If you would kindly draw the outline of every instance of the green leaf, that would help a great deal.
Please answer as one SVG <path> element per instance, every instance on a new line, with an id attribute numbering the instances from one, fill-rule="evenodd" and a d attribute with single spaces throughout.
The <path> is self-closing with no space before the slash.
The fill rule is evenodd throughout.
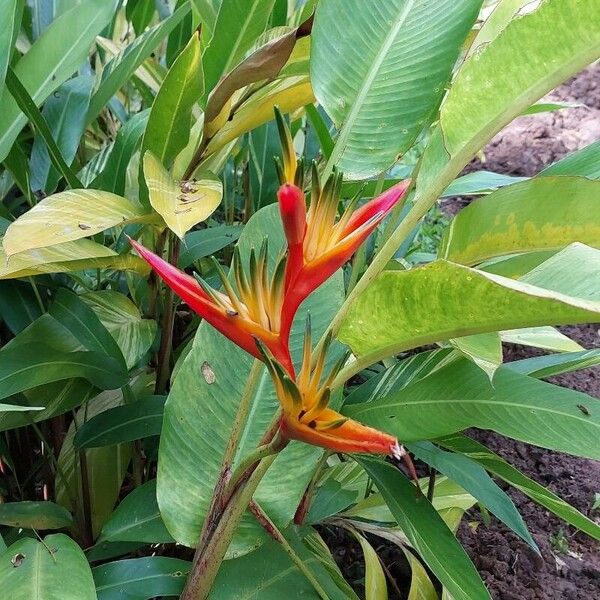
<path id="1" fill-rule="evenodd" d="M 46 346 L 41 340 L 36 343 L 21 345 L 14 348 L 3 348 L 0 352 L 0 399 L 5 398 L 36 386 L 57 381 L 78 377 L 86 379 L 96 386 L 102 389 L 115 389 L 125 384 L 128 378 L 123 375 L 118 362 L 113 358 L 97 352 L 61 352 L 50 346 Z"/>
<path id="2" fill-rule="evenodd" d="M 47 123 L 58 148 L 67 165 L 71 165 L 76 155 L 80 140 L 85 130 L 85 116 L 87 112 L 93 81 L 91 76 L 84 75 L 67 81 L 45 102 L 42 112 L 42 116 Z M 51 159 L 45 142 L 39 132 L 35 133 L 30 163 L 31 175 L 31 186 L 34 191 L 40 190 L 49 195 L 56 190 L 61 174 L 51 164 Z"/>
<path id="3" fill-rule="evenodd" d="M 537 327 L 533 328 L 524 328 L 504 331 L 499 334 L 503 342 L 535 347 L 557 352 L 570 352 L 584 350 L 580 345 L 563 334 L 553 327 Z"/>
<path id="4" fill-rule="evenodd" d="M 527 177 L 519 177 L 486 171 L 476 171 L 457 178 L 443 191 L 442 197 L 470 195 L 488 194 L 502 187 L 523 181 L 529 180 Z"/>
<path id="5" fill-rule="evenodd" d="M 127 168 L 132 157 L 139 145 L 146 127 L 149 115 L 149 110 L 145 110 L 132 116 L 119 130 L 114 143 L 106 160 L 105 165 L 101 172 L 92 183 L 90 187 L 100 189 L 120 195 L 125 194 L 125 184 Z"/>
<path id="6" fill-rule="evenodd" d="M 594 349 L 578 352 L 568 352 L 559 354 L 529 358 L 518 361 L 511 362 L 506 364 L 506 368 L 524 374 L 537 378 L 545 378 L 582 369 L 593 367 L 600 364 L 600 349 Z"/>
<path id="7" fill-rule="evenodd" d="M 0 557 L 0 597 L 16 600 L 96 600 L 96 594 L 90 568 L 82 551 L 72 539 L 63 534 L 45 536 L 43 543 L 31 538 L 23 538 L 11 545 Z"/>
<path id="8" fill-rule="evenodd" d="M 203 58 L 206 84 L 206 92 L 210 92 L 221 76 L 231 70 L 237 64 L 254 42 L 263 32 L 266 28 L 272 11 L 275 0 L 228 0 L 221 3 L 212 38 Z"/>
<path id="9" fill-rule="evenodd" d="M 417 442 L 406 445 L 408 449 L 419 459 L 425 462 L 457 483 L 479 501 L 494 515 L 512 530 L 532 548 L 539 554 L 539 550 L 516 507 L 508 495 L 498 487 L 480 465 L 464 456 L 443 451 L 430 442 Z"/>
<path id="10" fill-rule="evenodd" d="M 368 473 L 377 487 L 409 541 L 443 585 L 449 590 L 455 600 L 474 600 L 491 598 L 465 551 L 432 506 L 424 496 L 415 494 L 415 487 L 392 465 L 373 458 L 358 456 L 354 458 Z"/>
<path id="11" fill-rule="evenodd" d="M 95 313 L 78 295 L 62 287 L 56 295 L 48 313 L 70 331 L 72 335 L 78 339 L 87 350 L 103 353 L 113 358 L 120 364 L 119 375 L 122 379 L 127 379 L 127 369 L 123 355 L 117 343 Z"/>
<path id="12" fill-rule="evenodd" d="M 365 596 L 366 600 L 387 600 L 388 596 L 387 591 L 386 577 L 377 553 L 368 541 L 361 535 L 356 532 L 352 532 L 360 545 L 363 552 L 365 567 Z"/>
<path id="13" fill-rule="evenodd" d="M 559 176 L 559 175 L 574 176 L 581 176 L 593 179 L 600 179 L 600 140 L 569 154 L 560 160 L 547 167 L 540 172 L 540 175 Z"/>
<path id="14" fill-rule="evenodd" d="M 461 434 L 436 440 L 440 445 L 469 457 L 480 464 L 491 473 L 502 479 L 521 492 L 565 521 L 594 538 L 600 541 L 600 526 L 577 510 L 564 500 L 546 488 L 525 475 L 480 443 Z"/>
<path id="15" fill-rule="evenodd" d="M 191 232 L 185 236 L 178 262 L 178 266 L 183 269 L 188 267 L 197 260 L 214 254 L 228 245 L 237 241 L 243 229 L 241 226 L 233 225 L 219 225 L 217 226 Z"/>
<path id="16" fill-rule="evenodd" d="M 0 284 L 0 314 L 2 319 L 13 334 L 16 335 L 42 314 L 44 307 L 39 305 L 33 287 L 30 282 L 12 281 L 2 281 Z"/>
<path id="17" fill-rule="evenodd" d="M 477 16 L 481 0 L 389 0 L 383 4 L 374 0 L 322 0 L 317 7 L 312 37 L 311 78 L 317 99 L 340 130 L 328 166 L 337 165 L 352 179 L 365 179 L 384 170 L 409 148 L 434 117 L 462 45 Z"/>
<path id="18" fill-rule="evenodd" d="M 223 561 L 209 597 L 213 600 L 279 600 L 287 596 L 313 598 L 324 596 L 317 595 L 313 586 L 284 550 L 281 544 L 270 538 L 257 550 L 238 559 Z M 327 597 L 332 600 L 353 600 L 357 598 L 353 593 L 339 587 L 321 556 L 307 548 L 293 529 L 290 528 L 283 532 L 293 552 L 322 587 Z"/>
<path id="19" fill-rule="evenodd" d="M 131 456 L 131 444 L 127 443 L 113 446 L 83 450 L 87 468 L 87 488 L 89 492 L 92 534 L 95 539 L 109 517 L 118 498 Z M 56 501 L 73 512 L 78 511 L 77 523 L 85 522 L 83 509 L 81 455 L 75 449 L 73 443 L 76 430 L 87 420 L 106 410 L 122 404 L 123 398 L 121 390 L 101 393 L 78 410 L 67 432 L 58 459 L 60 469 L 55 478 Z M 73 499 L 77 506 L 73 507 Z"/>
<path id="20" fill-rule="evenodd" d="M 490 332 L 474 335 L 461 337 L 450 340 L 451 345 L 481 368 L 488 376 L 491 380 L 496 370 L 502 363 L 503 358 L 501 341 L 500 336 L 497 332 Z"/>
<path id="21" fill-rule="evenodd" d="M 139 400 L 133 403 L 113 408 L 101 413 L 81 426 L 76 433 L 74 444 L 76 449 L 106 446 L 126 441 L 132 441 L 155 435 L 160 435 L 165 402 L 166 398 L 162 396 L 150 396 Z"/>
<path id="22" fill-rule="evenodd" d="M 166 404 L 160 445 L 157 493 L 162 515 L 169 531 L 178 542 L 190 546 L 195 546 L 221 466 L 222 456 L 230 439 L 232 426 L 253 359 L 203 321 L 198 330 L 192 348 L 179 369 Z M 276 459 L 254 496 L 278 527 L 284 528 L 291 519 L 312 474 L 320 449 L 293 441 Z M 306 312 L 310 310 L 315 337 L 320 336 L 340 305 L 343 293 L 340 275 L 331 279 L 312 295 L 300 310 L 291 338 L 292 355 L 298 358 L 301 351 Z M 247 422 L 244 427 L 234 465 L 257 445 L 278 407 L 268 372 L 263 369 Z M 243 260 L 247 261 L 251 247 L 258 247 L 265 236 L 269 237 L 269 262 L 272 269 L 284 241 L 278 206 L 272 205 L 256 212 L 244 228 L 238 243 Z M 242 521 L 229 553 L 236 555 L 252 550 L 266 538 L 251 516 Z M 201 373 L 202 364 L 208 364 L 215 376 L 214 382 L 208 383 Z"/>
<path id="23" fill-rule="evenodd" d="M 153 102 L 142 144 L 142 156 L 147 149 L 155 156 L 162 165 L 169 168 L 177 155 L 187 144 L 192 123 L 192 109 L 203 93 L 204 89 L 199 33 L 195 32 L 185 48 L 181 52 L 169 70 Z"/>
<path id="24" fill-rule="evenodd" d="M 551 324 L 555 325 L 598 321 L 600 302 L 582 299 L 445 261 L 439 260 L 424 266 L 405 271 L 388 271 L 381 274 L 352 304 L 340 330 L 339 339 L 350 346 L 353 352 L 366 364 L 408 349 L 438 341 L 485 332 Z M 541 270 L 548 277 L 556 277 L 556 271 L 550 266 Z"/>
<path id="25" fill-rule="evenodd" d="M 484 198 L 476 200 L 459 212 L 447 229 L 439 251 L 439 256 L 462 264 L 473 265 L 495 257 L 523 252 L 556 250 L 576 241 L 600 248 L 600 215 L 597 199 L 600 194 L 600 182 L 578 177 L 540 177 L 502 188 Z"/>
<path id="26" fill-rule="evenodd" d="M 104 0 L 89 0 L 83 4 L 74 6 L 56 19 L 14 67 L 15 74 L 38 106 L 72 75 L 86 59 L 90 48 L 95 38 L 109 22 L 115 10 L 115 2 Z M 0 100 L 0 161 L 5 158 L 27 120 L 10 94 L 3 94 Z"/>
<path id="27" fill-rule="evenodd" d="M 25 88 L 16 75 L 11 67 L 9 67 L 6 76 L 6 88 L 19 107 L 36 129 L 39 135 L 43 139 L 49 154 L 50 161 L 65 179 L 70 187 L 75 188 L 81 188 L 83 185 L 76 175 L 67 164 L 62 154 L 53 137 L 52 132 L 46 120 Z"/>
<path id="28" fill-rule="evenodd" d="M 121 560 L 96 567 L 92 570 L 98 600 L 146 600 L 157 596 L 164 597 L 179 596 L 183 589 L 187 575 L 192 567 L 190 562 L 174 558 L 157 556 Z"/>
<path id="29" fill-rule="evenodd" d="M 510 114 L 519 114 L 545 93 L 560 83 L 566 78 L 600 57 L 600 15 L 595 0 L 547 0 L 529 13 L 513 20 L 489 43 L 475 43 L 471 56 L 460 69 L 442 106 L 440 122 L 446 148 L 451 157 L 463 150 L 467 144 L 480 147 L 505 124 Z"/>
<path id="30" fill-rule="evenodd" d="M 59 244 L 94 235 L 111 227 L 134 222 L 143 222 L 151 218 L 141 206 L 115 194 L 98 190 L 77 189 L 65 191 L 48 197 L 44 199 L 10 225 L 3 239 L 4 250 L 8 256 L 30 250 Z"/>
<path id="31" fill-rule="evenodd" d="M 0 32 L 0 99 L 4 92 L 4 83 L 6 74 L 10 61 L 14 44 L 19 33 L 25 0 L 8 0 L 3 7 L 3 14 L 5 25 Z"/>
<path id="32" fill-rule="evenodd" d="M 146 151 L 143 159 L 145 180 L 149 191 L 150 202 L 153 208 L 162 216 L 169 228 L 182 239 L 186 232 L 198 223 L 207 219 L 216 209 L 221 201 L 223 190 L 221 182 L 217 177 L 209 173 L 204 173 L 199 179 L 188 184 L 175 181 L 161 163 L 150 151 Z"/>
<path id="33" fill-rule="evenodd" d="M 91 100 L 87 116 L 87 124 L 91 123 L 100 113 L 117 91 L 128 82 L 136 70 L 150 55 L 190 11 L 191 7 L 189 3 L 185 3 L 169 17 L 137 38 L 107 64 L 103 70 L 101 82 Z"/>
<path id="34" fill-rule="evenodd" d="M 157 324 L 153 319 L 143 319 L 138 308 L 126 295 L 110 290 L 103 290 L 82 294 L 81 299 L 92 308 L 102 323 L 108 330 L 116 341 L 125 359 L 128 369 L 132 368 L 142 360 L 151 348 L 157 333 Z"/>
<path id="35" fill-rule="evenodd" d="M 600 407 L 585 394 L 553 385 L 522 375 L 503 367 L 497 370 L 492 386 L 485 374 L 467 360 L 444 367 L 416 383 L 399 390 L 388 390 L 384 396 L 366 403 L 346 406 L 343 411 L 347 416 L 388 432 L 407 442 L 431 439 L 458 432 L 469 427 L 489 429 L 506 436 L 543 447 L 598 460 L 600 453 L 597 441 L 600 430 Z M 586 407 L 587 414 L 580 409 L 580 405 Z"/>
<path id="36" fill-rule="evenodd" d="M 347 508 L 356 501 L 357 497 L 356 490 L 346 488 L 338 481 L 332 477 L 328 477 L 323 484 L 318 487 L 314 498 L 311 503 L 309 512 L 306 518 L 306 523 L 317 523 L 326 519 L 334 515 Z"/>
<path id="37" fill-rule="evenodd" d="M 130 541 L 152 543 L 171 543 L 173 539 L 167 530 L 161 518 L 156 497 L 156 480 L 151 480 L 134 490 L 123 499 L 105 523 L 102 529 L 99 541 L 117 542 Z"/>
<path id="38" fill-rule="evenodd" d="M 24 501 L 20 502 L 8 502 L 0 504 L 0 524 L 18 528 L 46 530 L 51 529 L 63 529 L 71 526 L 73 522 L 72 516 L 64 507 L 48 501 L 44 502 Z"/>

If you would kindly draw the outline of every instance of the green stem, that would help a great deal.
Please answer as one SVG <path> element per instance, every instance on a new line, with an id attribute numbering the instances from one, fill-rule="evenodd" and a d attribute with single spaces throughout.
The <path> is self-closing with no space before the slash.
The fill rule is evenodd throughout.
<path id="1" fill-rule="evenodd" d="M 252 500 L 250 504 L 250 510 L 260 524 L 282 547 L 291 559 L 294 564 L 311 584 L 319 596 L 323 600 L 329 600 L 329 597 L 316 578 L 301 558 L 292 547 L 284 536 L 267 514 L 256 501 Z"/>
<path id="2" fill-rule="evenodd" d="M 236 491 L 224 511 L 212 535 L 205 546 L 196 550 L 191 572 L 180 600 L 203 600 L 208 597 L 232 537 L 260 482 L 277 455 L 271 455 L 261 461 L 243 486 Z"/>
<path id="3" fill-rule="evenodd" d="M 155 392 L 158 396 L 165 393 L 170 377 L 170 363 L 173 338 L 173 331 L 175 315 L 175 294 L 169 286 L 165 292 L 164 301 L 163 315 L 161 327 L 161 341 L 158 356 L 158 367 L 156 379 Z M 179 257 L 180 239 L 171 233 L 169 245 L 169 263 L 176 265 Z"/>

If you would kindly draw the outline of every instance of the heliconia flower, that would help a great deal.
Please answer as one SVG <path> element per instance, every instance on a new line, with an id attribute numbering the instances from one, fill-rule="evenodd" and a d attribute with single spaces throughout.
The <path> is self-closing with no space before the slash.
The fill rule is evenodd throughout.
<path id="1" fill-rule="evenodd" d="M 403 180 L 355 211 L 358 196 L 349 202 L 341 217 L 337 217 L 342 181 L 342 175 L 334 171 L 322 188 L 316 168 L 313 165 L 311 199 L 310 206 L 307 211 L 304 194 L 300 188 L 290 183 L 284 183 L 278 191 L 280 211 L 288 244 L 288 259 L 286 271 L 286 288 L 282 319 L 282 333 L 288 336 L 294 315 L 302 301 L 347 262 L 358 248 L 373 231 L 391 209 L 403 199 L 410 185 L 410 180 Z"/>
<path id="2" fill-rule="evenodd" d="M 328 406 L 331 393 L 331 385 L 335 377 L 347 359 L 347 355 L 342 356 L 326 377 L 321 381 L 325 365 L 325 357 L 331 342 L 331 336 L 327 338 L 312 367 L 312 353 L 310 327 L 310 320 L 305 335 L 302 368 L 295 380 L 291 378 L 284 367 L 276 360 L 265 346 L 257 339 L 257 344 L 273 380 L 278 398 L 282 408 L 282 416 L 280 422 L 280 432 L 285 438 L 299 440 L 337 452 L 350 453 L 372 453 L 389 455 L 399 459 L 405 456 L 405 452 L 395 437 L 345 417 Z"/>
<path id="3" fill-rule="evenodd" d="M 271 277 L 269 277 L 267 267 L 267 244 L 266 239 L 258 253 L 251 249 L 249 261 L 249 274 L 247 278 L 242 268 L 239 250 L 235 248 L 231 268 L 236 285 L 236 292 L 217 261 L 213 259 L 218 274 L 223 286 L 223 292 L 215 290 L 200 278 L 195 279 L 156 255 L 134 240 L 130 239 L 132 245 L 141 257 L 147 261 L 154 270 L 179 297 L 183 299 L 193 310 L 219 331 L 247 352 L 259 359 L 264 358 L 256 345 L 256 338 L 261 341 L 293 377 L 294 371 L 287 340 L 280 335 L 282 309 L 284 293 L 285 257 L 279 260 Z"/>

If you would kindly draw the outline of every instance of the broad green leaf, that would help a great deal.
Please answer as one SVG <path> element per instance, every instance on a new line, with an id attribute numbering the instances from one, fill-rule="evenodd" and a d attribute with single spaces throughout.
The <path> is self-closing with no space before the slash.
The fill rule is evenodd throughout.
<path id="1" fill-rule="evenodd" d="M 103 525 L 99 541 L 129 541 L 153 543 L 171 543 L 173 539 L 168 532 L 161 518 L 156 497 L 156 480 L 150 480 L 127 495 Z"/>
<path id="2" fill-rule="evenodd" d="M 63 507 L 52 502 L 23 501 L 21 502 L 7 502 L 0 504 L 0 524 L 18 528 L 46 530 L 51 529 L 61 529 L 71 527 L 73 520 L 71 514 Z"/>
<path id="3" fill-rule="evenodd" d="M 40 306 L 37 300 L 34 289 L 30 282 L 12 281 L 2 281 L 0 284 L 0 317 L 15 336 L 42 314 L 45 306 Z"/>
<path id="4" fill-rule="evenodd" d="M 132 25 L 137 36 L 141 35 L 150 23 L 156 10 L 153 0 L 129 0 L 125 7 L 127 19 L 131 21 Z"/>
<path id="5" fill-rule="evenodd" d="M 145 110 L 132 116 L 119 130 L 101 173 L 95 178 L 90 187 L 103 190 L 121 195 L 125 194 L 125 182 L 127 167 L 131 158 L 138 148 L 148 121 L 149 110 Z"/>
<path id="6" fill-rule="evenodd" d="M 503 342 L 535 347 L 557 352 L 571 352 L 578 351 L 583 349 L 578 343 L 572 340 L 552 327 L 537 327 L 533 328 L 525 328 L 503 331 L 499 334 Z"/>
<path id="7" fill-rule="evenodd" d="M 597 441 L 600 430 L 600 409 L 590 397 L 583 393 L 549 384 L 515 372 L 503 367 L 497 370 L 492 386 L 485 374 L 468 361 L 462 361 L 439 370 L 418 382 L 366 403 L 347 406 L 342 411 L 348 416 L 397 436 L 401 440 L 408 442 L 432 439 L 474 427 L 489 429 L 506 436 L 539 446 L 593 459 L 600 458 L 600 448 Z M 579 406 L 587 407 L 584 413 Z"/>
<path id="8" fill-rule="evenodd" d="M 312 598 L 325 597 L 331 600 L 354 600 L 358 598 L 350 591 L 340 589 L 324 563 L 321 557 L 307 548 L 293 529 L 289 529 L 283 532 L 290 546 L 291 550 L 317 581 L 326 595 L 318 594 L 311 583 L 295 564 L 280 544 L 270 538 L 257 550 L 240 558 L 224 561 L 221 566 L 213 587 L 209 596 L 209 600 L 279 600 L 287 596 Z"/>
<path id="9" fill-rule="evenodd" d="M 222 457 L 231 435 L 231 429 L 253 359 L 203 321 L 198 330 L 193 346 L 178 371 L 166 404 L 160 445 L 157 493 L 162 516 L 169 531 L 178 542 L 190 546 L 195 546 L 221 466 Z M 258 489 L 255 498 L 278 526 L 284 528 L 290 520 L 310 478 L 321 450 L 301 443 L 291 443 L 276 459 Z M 292 355 L 298 357 L 301 350 L 306 311 L 310 310 L 315 337 L 321 334 L 341 304 L 342 298 L 341 278 L 337 275 L 322 286 L 301 308 L 291 338 Z M 247 422 L 244 428 L 235 463 L 257 445 L 278 407 L 268 372 L 263 369 Z M 272 268 L 283 244 L 283 234 L 277 205 L 272 205 L 256 212 L 244 228 L 238 244 L 244 262 L 248 259 L 250 248 L 259 246 L 265 236 L 269 237 L 270 264 Z M 251 516 L 242 521 L 230 550 L 230 555 L 238 555 L 253 549 L 266 538 Z M 202 364 L 207 364 L 215 374 L 214 382 L 207 382 L 202 373 Z"/>
<path id="10" fill-rule="evenodd" d="M 550 251 L 530 252 L 496 258 L 481 264 L 477 268 L 484 271 L 511 278 L 518 279 L 533 269 L 541 264 L 557 252 L 552 250 Z"/>
<path id="11" fill-rule="evenodd" d="M 358 495 L 356 490 L 345 488 L 339 481 L 332 477 L 329 477 L 318 487 L 310 506 L 310 509 L 306 518 L 306 523 L 316 523 L 334 515 L 347 508 L 356 501 Z"/>
<path id="12" fill-rule="evenodd" d="M 5 25 L 0 32 L 0 100 L 4 92 L 4 82 L 8 66 L 9 66 L 14 44 L 19 33 L 25 0 L 7 0 L 2 7 Z"/>
<path id="13" fill-rule="evenodd" d="M 87 118 L 88 123 L 94 121 L 116 92 L 129 81 L 132 75 L 145 59 L 159 46 L 161 42 L 185 17 L 191 9 L 190 3 L 186 3 L 166 19 L 140 36 L 107 64 L 103 70 L 101 80 L 97 89 L 90 102 Z"/>
<path id="14" fill-rule="evenodd" d="M 142 542 L 99 542 L 85 551 L 89 562 L 104 561 L 122 556 L 129 555 L 137 550 L 147 545 Z"/>
<path id="15" fill-rule="evenodd" d="M 594 349 L 578 352 L 568 352 L 559 354 L 536 357 L 507 363 L 505 368 L 537 378 L 544 378 L 587 368 L 593 367 L 600 364 L 600 349 Z"/>
<path id="16" fill-rule="evenodd" d="M 113 446 L 83 450 L 86 462 L 88 486 L 90 498 L 91 526 L 94 539 L 98 535 L 104 523 L 109 517 L 117 500 L 131 457 L 131 444 L 127 443 Z M 76 431 L 88 418 L 92 418 L 101 412 L 122 404 L 123 398 L 121 390 L 101 393 L 78 410 L 67 432 L 58 459 L 60 470 L 55 479 L 56 501 L 73 512 L 75 508 L 72 504 L 74 498 L 77 504 L 78 517 L 75 522 L 82 522 L 83 514 L 80 455 L 74 448 L 73 442 Z"/>
<path id="17" fill-rule="evenodd" d="M 91 571 L 84 554 L 75 541 L 63 534 L 47 535 L 42 542 L 32 538 L 22 538 L 10 546 L 0 557 L 0 597 L 12 600 L 96 600 L 96 594 Z"/>
<path id="18" fill-rule="evenodd" d="M 502 127 L 513 112 L 519 114 L 545 93 L 560 83 L 572 73 L 576 72 L 600 57 L 600 12 L 594 0 L 546 0 L 531 12 L 513 20 L 489 43 L 476 44 L 471 56 L 460 69 L 442 106 L 440 123 L 446 149 L 451 157 L 476 141 L 478 148 Z"/>
<path id="19" fill-rule="evenodd" d="M 198 180 L 187 183 L 175 181 L 161 163 L 151 152 L 147 151 L 143 157 L 145 179 L 149 192 L 150 202 L 152 206 L 162 217 L 170 229 L 182 239 L 186 232 L 198 223 L 207 219 L 216 209 L 221 201 L 223 191 L 221 181 L 213 175 L 208 173 L 203 174 Z"/>
<path id="20" fill-rule="evenodd" d="M 70 331 L 73 336 L 88 350 L 103 353 L 115 359 L 120 365 L 119 374 L 123 379 L 127 379 L 127 369 L 123 355 L 117 343 L 92 309 L 78 296 L 69 290 L 62 288 L 57 293 L 49 309 L 49 314 Z"/>
<path id="21" fill-rule="evenodd" d="M 580 103 L 566 102 L 538 102 L 533 104 L 527 109 L 523 111 L 523 115 L 528 115 L 537 114 L 545 112 L 551 112 L 563 109 L 584 107 L 585 105 Z"/>
<path id="22" fill-rule="evenodd" d="M 537 552 L 539 552 L 538 548 L 515 505 L 507 494 L 498 487 L 480 465 L 464 456 L 446 452 L 438 448 L 430 442 L 414 442 L 406 447 L 419 459 L 423 461 L 458 484 L 484 505 L 487 509 L 512 530 Z"/>
<path id="23" fill-rule="evenodd" d="M 272 11 L 275 0 L 227 0 L 222 3 L 218 13 L 211 42 L 205 52 L 203 58 L 206 81 L 206 92 L 210 92 L 222 75 L 232 70 L 266 28 Z"/>
<path id="24" fill-rule="evenodd" d="M 540 175 L 559 176 L 557 175 L 574 176 L 582 176 L 591 179 L 596 179 L 600 178 L 600 140 L 569 154 L 560 160 L 547 167 L 540 172 Z"/>
<path id="25" fill-rule="evenodd" d="M 477 171 L 475 172 L 466 174 L 454 180 L 442 193 L 442 197 L 470 195 L 488 194 L 500 188 L 529 179 L 526 177 L 519 177 L 486 171 Z"/>
<path id="26" fill-rule="evenodd" d="M 85 121 L 93 80 L 92 76 L 80 76 L 67 81 L 47 99 L 44 105 L 42 114 L 48 125 L 59 150 L 67 165 L 71 165 L 75 157 L 81 137 L 85 130 Z M 31 186 L 34 191 L 40 190 L 48 194 L 54 193 L 58 184 L 61 175 L 51 163 L 51 159 L 45 142 L 36 130 L 30 161 L 31 177 Z"/>
<path id="27" fill-rule="evenodd" d="M 217 226 L 191 232 L 186 235 L 183 242 L 179 258 L 178 264 L 180 268 L 187 268 L 195 261 L 213 254 L 232 243 L 236 242 L 243 230 L 241 226 L 229 225 L 219 225 Z"/>
<path id="28" fill-rule="evenodd" d="M 455 600 L 474 600 L 491 598 L 465 551 L 430 503 L 422 496 L 417 496 L 413 485 L 392 465 L 373 458 L 358 456 L 354 458 L 368 473 L 384 498 L 396 520 L 412 545 L 440 581 L 451 593 Z"/>
<path id="29" fill-rule="evenodd" d="M 365 566 L 365 596 L 366 600 L 387 600 L 388 596 L 387 591 L 386 577 L 377 553 L 366 538 L 354 531 L 354 535 L 361 547 L 363 554 Z"/>
<path id="30" fill-rule="evenodd" d="M 500 336 L 497 332 L 491 332 L 474 335 L 461 337 L 450 340 L 451 345 L 481 368 L 492 379 L 496 370 L 502 363 L 503 358 L 501 341 Z"/>
<path id="31" fill-rule="evenodd" d="M 108 563 L 94 568 L 92 572 L 98 600 L 146 600 L 157 596 L 164 597 L 179 596 L 184 587 L 187 575 L 191 568 L 191 562 L 169 557 L 157 556 L 150 556 L 142 558 L 129 559 Z"/>
<path id="32" fill-rule="evenodd" d="M 84 61 L 95 38 L 112 18 L 116 3 L 111 0 L 89 0 L 84 3 L 73 7 L 57 18 L 14 67 L 15 74 L 38 106 L 72 75 Z M 27 120 L 10 94 L 3 94 L 0 100 L 0 160 L 4 160 L 10 149 Z"/>
<path id="33" fill-rule="evenodd" d="M 7 256 L 34 249 L 48 247 L 94 235 L 108 228 L 129 223 L 148 221 L 151 217 L 140 205 L 115 194 L 98 190 L 78 189 L 80 190 L 69 190 L 47 197 L 10 225 L 3 239 L 3 246 Z"/>
<path id="34" fill-rule="evenodd" d="M 582 299 L 445 261 L 439 260 L 424 266 L 405 271 L 388 271 L 381 274 L 352 304 L 339 332 L 339 339 L 350 346 L 353 352 L 366 364 L 408 349 L 438 341 L 485 332 L 551 324 L 556 325 L 598 321 L 600 302 Z M 542 272 L 555 277 L 556 270 L 549 268 Z"/>
<path id="35" fill-rule="evenodd" d="M 600 214 L 598 208 L 598 198 L 600 194 L 600 182 L 578 177 L 539 177 L 503 188 L 484 198 L 478 199 L 460 211 L 447 229 L 439 251 L 439 256 L 462 264 L 473 265 L 494 257 L 523 252 L 530 252 L 559 249 L 573 242 L 580 242 L 593 246 L 600 246 Z"/>
<path id="36" fill-rule="evenodd" d="M 0 412 L 4 413 L 17 412 L 40 411 L 44 410 L 44 407 L 40 407 L 25 405 L 25 406 L 0 403 Z"/>
<path id="37" fill-rule="evenodd" d="M 536 286 L 542 287 L 559 293 L 566 294 L 594 302 L 600 301 L 600 287 L 598 283 L 600 276 L 600 250 L 577 243 L 574 243 L 552 256 L 520 278 L 520 281 Z"/>
<path id="38" fill-rule="evenodd" d="M 164 409 L 165 397 L 161 396 L 150 396 L 129 404 L 113 408 L 103 412 L 88 421 L 79 428 L 75 436 L 74 443 L 76 449 L 106 446 L 127 441 L 132 441 L 160 434 Z"/>
<path id="39" fill-rule="evenodd" d="M 352 179 L 366 179 L 384 170 L 409 148 L 434 117 L 462 45 L 477 16 L 481 0 L 389 0 L 384 3 L 373 0 L 322 0 L 317 7 L 312 37 L 311 78 L 317 99 L 340 130 L 329 164 L 338 166 Z"/>
<path id="40" fill-rule="evenodd" d="M 289 113 L 315 101 L 310 82 L 306 76 L 294 76 L 265 86 L 253 94 L 235 113 L 232 119 L 228 121 L 214 136 L 209 142 L 205 153 L 207 157 L 216 153 L 241 135 L 273 119 L 275 106 L 279 107 L 282 113 Z"/>
<path id="41" fill-rule="evenodd" d="M 142 144 L 142 156 L 146 150 L 151 152 L 163 166 L 169 168 L 177 155 L 187 144 L 192 123 L 192 109 L 202 95 L 204 88 L 199 33 L 195 32 L 185 48 L 181 52 L 169 70 L 153 102 Z"/>
<path id="42" fill-rule="evenodd" d="M 256 206 L 262 207 L 275 202 L 277 198 L 276 193 L 279 186 L 276 165 L 273 157 L 280 153 L 281 147 L 276 123 L 274 120 L 252 130 L 248 134 L 249 168 L 251 192 Z"/>
<path id="43" fill-rule="evenodd" d="M 127 379 L 120 368 L 118 360 L 97 352 L 62 352 L 50 346 L 45 345 L 41 339 L 35 343 L 25 344 L 12 348 L 3 348 L 0 352 L 0 398 L 5 398 L 40 385 L 57 381 L 73 378 L 84 378 L 100 389 L 115 389 L 125 384 Z"/>
<path id="44" fill-rule="evenodd" d="M 102 290 L 81 295 L 81 299 L 91 307 L 114 338 L 120 348 L 129 369 L 138 364 L 151 348 L 157 334 L 157 325 L 154 320 L 142 318 L 139 310 L 135 304 L 123 294 L 112 290 Z"/>
<path id="45" fill-rule="evenodd" d="M 600 526 L 577 510 L 564 500 L 543 486 L 526 476 L 499 456 L 480 443 L 463 435 L 457 435 L 437 440 L 442 446 L 463 454 L 476 461 L 491 473 L 502 479 L 521 492 L 565 521 L 596 539 L 600 540 Z"/>

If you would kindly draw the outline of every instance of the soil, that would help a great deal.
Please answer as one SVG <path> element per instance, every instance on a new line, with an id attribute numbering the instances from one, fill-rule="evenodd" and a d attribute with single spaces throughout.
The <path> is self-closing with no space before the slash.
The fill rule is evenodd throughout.
<path id="1" fill-rule="evenodd" d="M 540 549 L 539 556 L 494 517 L 486 525 L 477 509 L 470 512 L 459 528 L 458 536 L 483 578 L 494 600 L 584 600 L 600 599 L 600 548 L 599 543 L 578 532 L 520 493 L 503 486 L 516 504 Z M 485 149 L 482 160 L 474 160 L 463 173 L 484 169 L 509 175 L 532 176 L 569 153 L 600 139 L 600 63 L 583 72 L 548 95 L 546 100 L 582 103 L 586 106 L 518 118 L 495 137 Z M 499 436 L 491 432 L 474 430 L 466 432 L 485 444 L 530 477 L 549 488 L 596 522 L 600 523 L 600 509 L 592 510 L 595 494 L 600 492 L 600 463 L 545 450 Z M 364 566 L 360 547 L 343 532 L 327 528 L 323 532 L 345 576 L 356 585 L 357 593 L 363 593 Z M 410 572 L 401 551 L 377 538 L 370 537 L 394 583 L 388 586 L 390 599 L 406 598 L 410 580 Z M 584 392 L 600 401 L 600 368 L 594 368 L 549 379 L 553 383 Z M 586 348 L 600 348 L 600 324 L 560 328 L 563 332 Z M 509 361 L 542 354 L 539 350 L 516 346 L 505 346 L 505 360 Z M 473 198 L 448 198 L 441 207 L 446 216 L 454 215 Z"/>

